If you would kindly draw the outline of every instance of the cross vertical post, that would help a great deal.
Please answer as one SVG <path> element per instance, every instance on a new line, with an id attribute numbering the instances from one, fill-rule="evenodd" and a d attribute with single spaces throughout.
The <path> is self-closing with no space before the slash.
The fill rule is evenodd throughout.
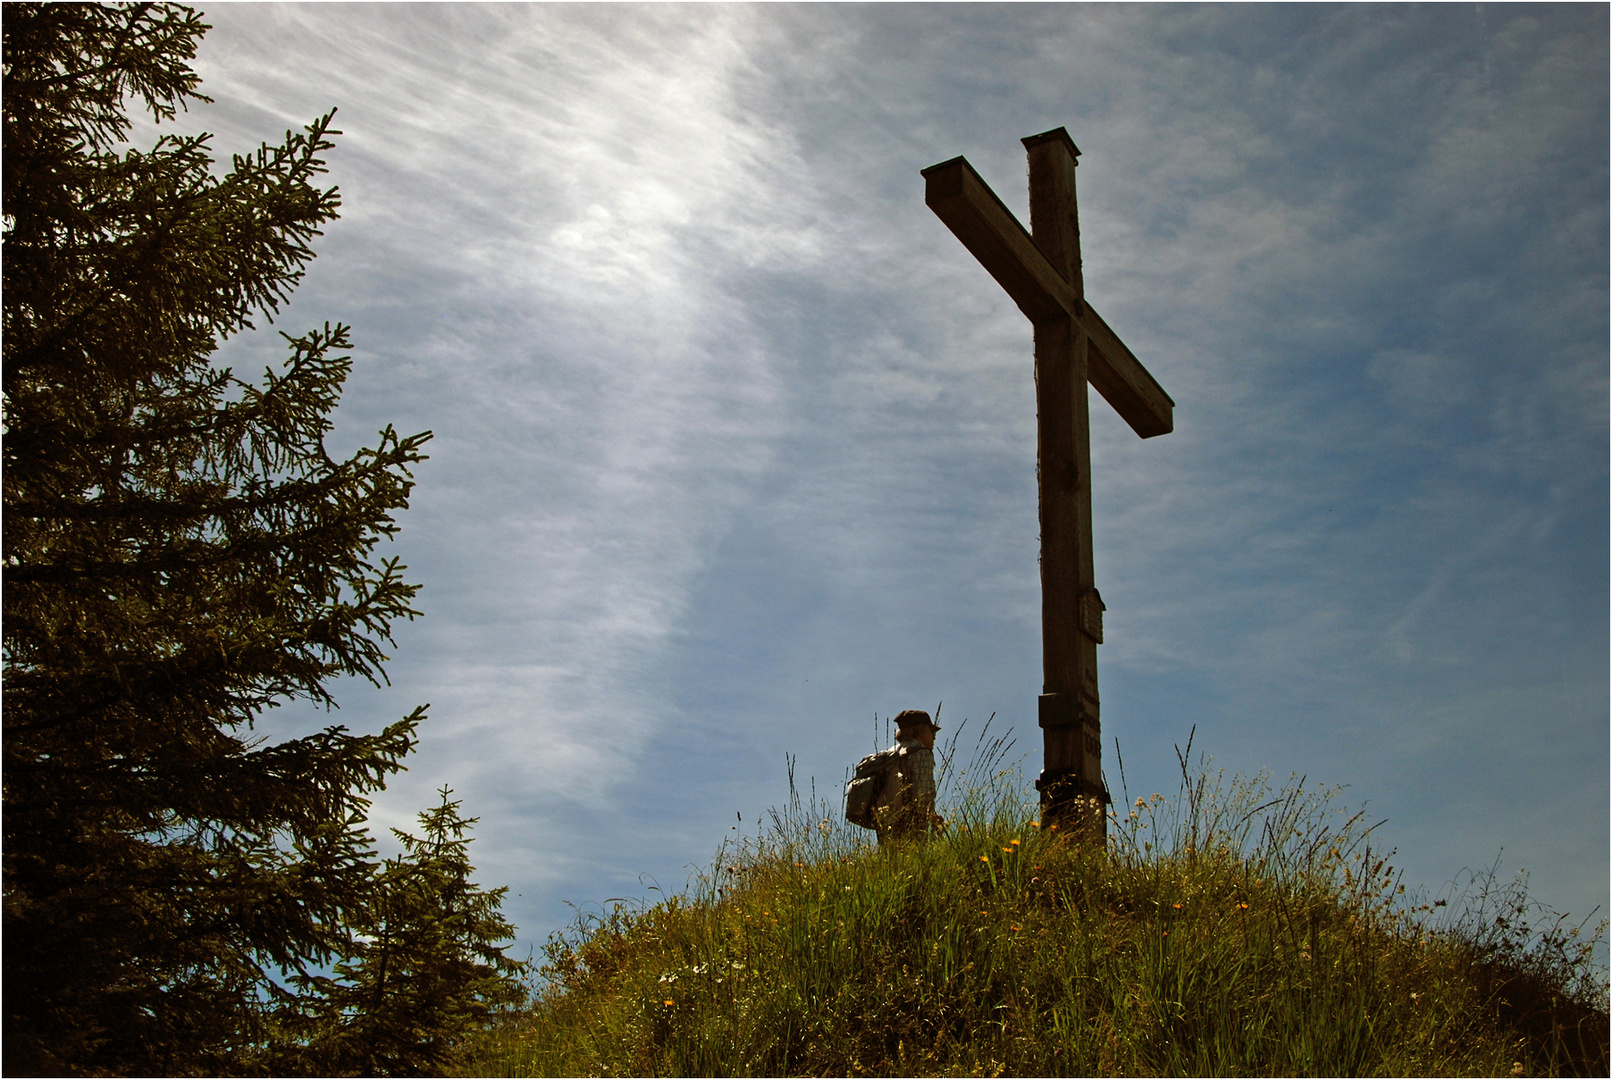
<path id="1" fill-rule="evenodd" d="M 1038 423 L 1038 478 L 1040 510 L 1044 685 L 1037 713 L 1043 733 L 1043 771 L 1038 783 L 1045 807 L 1044 816 L 1099 843 L 1106 837 L 1096 656 L 1102 629 L 1087 624 L 1082 607 L 1100 604 L 1095 588 L 1091 511 L 1090 448 L 1086 336 L 1075 317 L 1068 315 L 1033 327 Z M 1022 140 L 1028 154 L 1031 230 L 1033 240 L 1057 272 L 1070 283 L 1076 304 L 1083 302 L 1076 187 L 1077 148 L 1063 129 Z"/>
<path id="2" fill-rule="evenodd" d="M 1075 178 L 1079 151 L 1063 127 L 1022 140 L 1029 158 L 1031 231 L 1027 232 L 962 157 L 925 169 L 926 202 L 999 282 L 1033 323 L 1038 426 L 1037 465 L 1040 510 L 1044 684 L 1038 703 L 1038 722 L 1043 731 L 1043 769 L 1038 781 L 1044 825 L 1058 825 L 1093 843 L 1105 842 L 1107 791 L 1102 768 L 1096 646 L 1103 641 L 1101 598 L 1095 586 L 1091 502 L 1088 384 L 1095 386 L 1144 439 L 1173 430 L 1173 401 L 1084 299 Z"/>

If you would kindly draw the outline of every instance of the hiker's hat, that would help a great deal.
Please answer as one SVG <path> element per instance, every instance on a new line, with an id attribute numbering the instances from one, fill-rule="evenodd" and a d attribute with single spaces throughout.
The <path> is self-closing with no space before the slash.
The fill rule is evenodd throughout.
<path id="1" fill-rule="evenodd" d="M 930 715 L 926 711 L 909 709 L 898 713 L 894 718 L 895 726 L 898 731 L 910 730 L 925 726 L 934 731 L 940 730 L 940 726 L 932 722 Z"/>

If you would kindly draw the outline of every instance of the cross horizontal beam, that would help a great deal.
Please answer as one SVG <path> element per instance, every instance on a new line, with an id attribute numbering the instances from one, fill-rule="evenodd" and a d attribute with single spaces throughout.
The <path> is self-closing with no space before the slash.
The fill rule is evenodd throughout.
<path id="1" fill-rule="evenodd" d="M 1173 431 L 1173 401 L 1139 361 L 1041 251 L 1029 233 L 962 156 L 921 171 L 926 181 L 925 201 L 1012 298 L 1033 324 L 1042 325 L 1066 319 L 1076 320 L 1087 333 L 1088 380 L 1143 439 Z"/>

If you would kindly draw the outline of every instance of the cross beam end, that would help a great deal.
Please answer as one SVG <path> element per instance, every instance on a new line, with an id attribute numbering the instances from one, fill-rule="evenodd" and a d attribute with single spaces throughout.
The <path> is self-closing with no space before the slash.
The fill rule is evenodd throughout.
<path id="1" fill-rule="evenodd" d="M 1069 285 L 1035 245 L 1033 239 L 963 156 L 921 170 L 926 182 L 925 201 L 1001 285 L 1033 324 L 1041 324 L 1066 318 L 1071 307 L 1078 307 L 1079 300 Z"/>
<path id="2" fill-rule="evenodd" d="M 1088 302 L 1080 322 L 1087 333 L 1088 349 L 1088 380 L 1142 439 L 1173 432 L 1173 400 Z"/>

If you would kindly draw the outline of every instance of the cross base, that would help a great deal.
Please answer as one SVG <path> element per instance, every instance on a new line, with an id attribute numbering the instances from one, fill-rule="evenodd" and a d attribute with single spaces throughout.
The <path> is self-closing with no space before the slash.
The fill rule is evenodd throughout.
<path id="1" fill-rule="evenodd" d="M 1112 802 L 1108 792 L 1091 793 L 1087 784 L 1071 772 L 1050 776 L 1048 769 L 1043 771 L 1035 786 L 1041 794 L 1040 812 L 1043 832 L 1057 826 L 1061 835 L 1072 838 L 1077 842 L 1103 846 L 1106 841 L 1106 805 Z"/>
<path id="2" fill-rule="evenodd" d="M 1100 844 L 1106 840 L 1106 814 L 1103 808 L 1113 802 L 1102 777 L 1100 750 L 1099 705 L 1095 697 L 1080 692 L 1044 693 L 1038 699 L 1039 725 L 1043 730 L 1045 766 L 1035 784 L 1040 796 L 1043 827 L 1056 823 L 1065 835 Z"/>

